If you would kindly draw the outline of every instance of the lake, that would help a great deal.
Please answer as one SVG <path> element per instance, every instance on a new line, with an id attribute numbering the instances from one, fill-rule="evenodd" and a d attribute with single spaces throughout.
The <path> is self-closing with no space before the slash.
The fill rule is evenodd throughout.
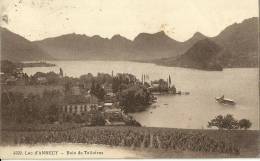
<path id="1" fill-rule="evenodd" d="M 111 73 L 113 69 L 114 74 L 119 73 L 129 73 L 133 74 L 140 79 L 143 73 L 149 75 L 149 81 L 162 78 L 166 79 L 170 74 L 172 82 L 178 90 L 190 92 L 190 95 L 179 95 L 157 96 L 158 100 L 145 111 L 131 114 L 138 121 L 144 126 L 151 127 L 158 127 L 181 128 L 196 129 L 207 128 L 208 121 L 220 114 L 232 114 L 236 119 L 240 119 L 244 118 L 249 119 L 252 123 L 251 129 L 259 129 L 259 119 L 258 72 L 258 68 L 229 68 L 222 71 L 205 71 L 192 69 L 173 67 L 169 67 L 161 66 L 149 63 L 145 63 L 118 61 L 48 61 L 57 65 L 54 67 L 42 67 L 24 68 L 24 72 L 31 75 L 39 71 L 42 72 L 46 72 L 50 71 L 59 72 L 60 66 L 63 70 L 65 75 L 68 76 L 78 77 L 83 74 L 91 73 L 95 75 L 98 73 Z M 223 95 L 228 98 L 234 99 L 237 104 L 234 106 L 223 105 L 216 102 L 214 98 Z"/>

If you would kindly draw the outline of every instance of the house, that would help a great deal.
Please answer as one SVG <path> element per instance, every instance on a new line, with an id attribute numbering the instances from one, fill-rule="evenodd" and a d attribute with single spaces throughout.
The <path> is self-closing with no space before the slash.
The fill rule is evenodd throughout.
<path id="1" fill-rule="evenodd" d="M 83 121 L 84 122 L 88 122 L 91 118 L 88 117 L 92 116 L 100 110 L 100 105 L 98 104 L 98 100 L 95 96 L 89 95 L 85 100 L 83 103 L 79 103 L 71 102 L 61 105 L 59 111 L 59 118 L 60 122 L 73 122 L 77 120 L 75 119 L 79 119 Z"/>
<path id="2" fill-rule="evenodd" d="M 71 89 L 72 95 L 80 95 L 81 94 L 80 89 L 80 87 L 78 86 L 73 86 Z"/>
<path id="3" fill-rule="evenodd" d="M 66 104 L 68 105 L 64 105 L 61 107 L 61 111 L 62 113 L 73 114 L 79 114 L 79 115 L 85 112 L 91 111 L 90 110 L 94 107 L 89 104 Z"/>
<path id="4" fill-rule="evenodd" d="M 121 109 L 114 108 L 112 109 L 105 109 L 104 111 L 104 115 L 106 119 L 111 119 L 112 117 L 112 119 L 116 117 L 117 118 L 122 117 L 122 113 Z"/>
<path id="5" fill-rule="evenodd" d="M 89 92 L 88 94 L 87 94 L 84 96 L 86 100 L 86 102 L 89 102 L 91 104 L 98 104 L 99 103 L 99 99 L 95 96 L 90 94 Z"/>
<path id="6" fill-rule="evenodd" d="M 116 95 L 114 93 L 110 92 L 106 93 L 106 95 L 104 97 L 104 101 L 109 103 L 110 101 L 112 103 L 117 101 Z"/>
<path id="7" fill-rule="evenodd" d="M 94 104 L 83 103 L 81 104 L 71 104 L 61 105 L 60 109 L 59 110 L 59 121 L 62 122 L 73 122 L 78 118 L 84 122 L 88 122 L 90 118 L 86 117 L 93 114 L 98 111 L 98 105 Z"/>
<path id="8" fill-rule="evenodd" d="M 113 108 L 113 103 L 109 103 L 111 102 L 107 103 L 103 103 L 105 104 L 103 105 L 104 109 L 109 109 Z"/>
<path id="9" fill-rule="evenodd" d="M 119 109 L 119 102 L 106 102 L 103 104 L 103 108 L 104 110 L 109 109 Z"/>
<path id="10" fill-rule="evenodd" d="M 118 108 L 113 108 L 109 109 L 104 109 L 104 118 L 106 121 L 106 125 L 114 125 L 112 126 L 118 125 L 116 126 L 121 125 L 126 125 L 123 115 L 122 110 Z"/>
<path id="11" fill-rule="evenodd" d="M 160 83 L 159 85 L 159 82 L 152 82 L 151 85 L 152 89 L 154 87 L 159 87 Z"/>
<path id="12" fill-rule="evenodd" d="M 162 79 L 159 80 L 151 81 L 151 87 L 148 88 L 150 92 L 167 92 L 169 89 L 169 83 L 166 81 Z"/>

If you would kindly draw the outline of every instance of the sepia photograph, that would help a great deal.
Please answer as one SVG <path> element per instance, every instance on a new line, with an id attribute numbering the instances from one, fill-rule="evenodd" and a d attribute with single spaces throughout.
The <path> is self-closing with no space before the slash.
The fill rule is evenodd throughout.
<path id="1" fill-rule="evenodd" d="M 123 159 L 210 158 L 260 158 L 259 67 L 259 0 L 109 0 L 0 0 L 0 59 L 1 63 L 0 92 L 0 159 L 85 159 L 100 158 L 107 159 L 116 158 Z"/>

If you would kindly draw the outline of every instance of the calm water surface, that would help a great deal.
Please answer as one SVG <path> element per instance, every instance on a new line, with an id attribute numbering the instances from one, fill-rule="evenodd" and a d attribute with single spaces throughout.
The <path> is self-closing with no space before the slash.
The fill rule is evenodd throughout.
<path id="1" fill-rule="evenodd" d="M 186 128 L 197 129 L 206 128 L 208 121 L 216 116 L 220 114 L 233 114 L 236 119 L 248 118 L 253 124 L 251 129 L 258 129 L 259 125 L 258 94 L 258 68 L 244 68 L 224 69 L 224 71 L 205 71 L 173 67 L 166 67 L 148 63 L 125 62 L 119 61 L 50 61 L 58 66 L 52 67 L 44 67 L 24 68 L 24 72 L 31 75 L 38 71 L 45 72 L 51 71 L 58 72 L 60 67 L 63 69 L 65 75 L 69 76 L 78 77 L 83 74 L 91 73 L 95 75 L 98 73 L 111 73 L 113 69 L 115 74 L 118 73 L 131 73 L 135 75 L 140 79 L 142 74 L 149 74 L 149 81 L 161 78 L 166 79 L 170 73 L 173 82 L 178 90 L 190 92 L 190 95 L 164 96 L 157 96 L 158 102 L 150 106 L 146 111 L 132 114 L 143 126 L 156 127 Z M 215 97 L 223 95 L 234 100 L 238 103 L 234 106 L 226 106 L 215 102 Z"/>

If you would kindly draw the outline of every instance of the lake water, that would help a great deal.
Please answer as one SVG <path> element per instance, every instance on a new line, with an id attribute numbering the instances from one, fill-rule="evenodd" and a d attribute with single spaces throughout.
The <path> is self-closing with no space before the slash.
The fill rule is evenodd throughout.
<path id="1" fill-rule="evenodd" d="M 49 62 L 58 65 L 54 67 L 42 67 L 24 68 L 24 72 L 31 75 L 38 71 L 43 72 L 53 71 L 58 73 L 60 66 L 63 70 L 65 75 L 69 76 L 78 77 L 83 74 L 91 73 L 95 75 L 98 73 L 110 73 L 114 70 L 114 74 L 119 73 L 133 73 L 137 78 L 141 79 L 141 75 L 145 74 L 149 75 L 149 81 L 161 78 L 166 79 L 170 73 L 172 82 L 178 90 L 190 92 L 190 95 L 179 95 L 157 96 L 158 102 L 150 106 L 146 111 L 132 114 L 131 115 L 144 126 L 153 127 L 187 128 L 192 129 L 197 129 L 206 128 L 208 121 L 220 114 L 232 114 L 236 119 L 240 119 L 244 118 L 249 119 L 252 123 L 252 129 L 259 129 L 259 98 L 258 94 L 259 90 L 258 85 L 258 68 L 241 68 L 225 69 L 222 71 L 206 71 L 191 69 L 172 67 L 159 66 L 154 64 L 145 63 L 114 61 L 51 61 Z M 224 94 L 228 98 L 235 100 L 237 104 L 234 106 L 223 105 L 215 102 L 215 98 Z"/>

